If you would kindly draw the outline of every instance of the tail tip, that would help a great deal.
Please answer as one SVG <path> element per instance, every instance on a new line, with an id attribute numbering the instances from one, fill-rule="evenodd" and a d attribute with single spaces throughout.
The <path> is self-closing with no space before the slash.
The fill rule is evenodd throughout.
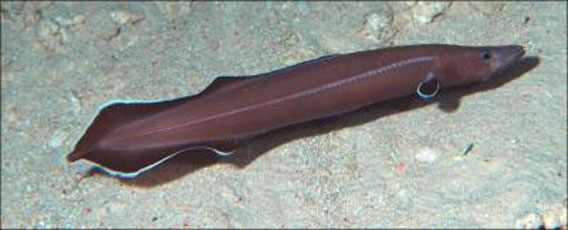
<path id="1" fill-rule="evenodd" d="M 84 154 L 84 153 L 80 151 L 74 150 L 73 152 L 69 153 L 66 157 L 69 162 L 73 162 L 82 158 Z"/>

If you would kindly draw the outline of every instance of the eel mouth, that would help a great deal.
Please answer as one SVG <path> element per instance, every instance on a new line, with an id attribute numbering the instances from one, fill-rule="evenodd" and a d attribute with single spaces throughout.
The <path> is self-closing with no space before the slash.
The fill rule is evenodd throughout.
<path id="1" fill-rule="evenodd" d="M 526 48 L 525 46 L 515 45 L 510 45 L 512 46 L 508 46 L 500 47 L 497 51 L 497 72 L 501 72 L 513 65 L 515 63 L 519 61 L 525 54 Z"/>

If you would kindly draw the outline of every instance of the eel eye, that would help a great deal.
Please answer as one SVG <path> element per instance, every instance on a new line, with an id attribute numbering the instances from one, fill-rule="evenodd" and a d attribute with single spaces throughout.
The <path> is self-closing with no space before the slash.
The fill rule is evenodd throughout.
<path id="1" fill-rule="evenodd" d="M 488 51 L 490 50 L 486 50 L 485 51 L 484 50 L 482 54 L 482 58 L 483 60 L 487 60 L 491 59 L 492 56 L 490 52 Z"/>

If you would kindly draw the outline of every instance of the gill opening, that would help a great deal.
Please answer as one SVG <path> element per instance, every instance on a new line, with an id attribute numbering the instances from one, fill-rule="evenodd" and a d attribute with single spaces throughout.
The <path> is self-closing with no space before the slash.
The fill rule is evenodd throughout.
<path id="1" fill-rule="evenodd" d="M 416 94 L 421 98 L 425 100 L 430 100 L 433 98 L 438 94 L 440 89 L 440 85 L 438 81 L 434 78 L 433 79 L 424 81 L 419 83 L 416 89 Z"/>

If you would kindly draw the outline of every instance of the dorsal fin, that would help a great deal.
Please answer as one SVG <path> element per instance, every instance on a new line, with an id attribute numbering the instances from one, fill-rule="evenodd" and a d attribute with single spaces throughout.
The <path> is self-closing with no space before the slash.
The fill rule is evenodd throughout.
<path id="1" fill-rule="evenodd" d="M 212 93 L 225 92 L 231 89 L 236 88 L 242 85 L 246 84 L 264 77 L 269 77 L 276 74 L 300 67 L 319 63 L 336 57 L 341 55 L 333 54 L 319 57 L 311 60 L 306 61 L 293 65 L 281 68 L 270 72 L 257 75 L 249 76 L 230 77 L 226 76 L 221 76 L 216 78 L 208 87 L 198 94 L 200 96 L 206 96 L 212 94 Z"/>
<path id="2" fill-rule="evenodd" d="M 233 77 L 222 76 L 215 78 L 215 80 L 207 87 L 197 95 L 202 96 L 206 96 L 214 93 L 221 92 L 225 92 L 229 90 L 240 86 L 249 82 L 256 77 L 254 76 L 249 76 Z"/>
<path id="3" fill-rule="evenodd" d="M 217 92 L 225 91 L 231 88 L 233 88 L 251 79 L 253 77 L 231 77 L 221 76 L 223 77 L 218 77 L 203 90 L 197 94 L 170 100 L 154 101 L 112 101 L 108 103 L 100 110 L 96 120 L 93 123 L 99 120 L 112 120 L 109 126 L 113 126 L 122 123 L 128 122 L 146 117 L 154 114 L 177 106 Z"/>
<path id="4" fill-rule="evenodd" d="M 293 65 L 287 66 L 274 70 L 270 72 L 257 75 L 250 77 L 266 77 L 275 76 L 284 72 L 286 72 L 297 68 L 314 65 L 317 64 L 330 60 L 337 57 L 342 56 L 339 54 L 329 54 L 331 55 L 322 56 L 309 60 L 298 63 Z"/>

